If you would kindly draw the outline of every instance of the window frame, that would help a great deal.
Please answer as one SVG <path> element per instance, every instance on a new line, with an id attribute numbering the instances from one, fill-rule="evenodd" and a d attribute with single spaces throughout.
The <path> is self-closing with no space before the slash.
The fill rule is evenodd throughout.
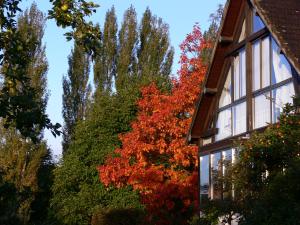
<path id="1" fill-rule="evenodd" d="M 272 91 L 289 83 L 294 81 L 294 69 L 292 68 L 292 77 L 278 83 L 274 84 L 272 82 L 272 40 L 273 38 L 266 26 L 254 33 L 253 26 L 254 17 L 257 13 L 253 7 L 247 4 L 245 5 L 244 10 L 240 16 L 240 21 L 237 26 L 238 26 L 234 35 L 234 41 L 229 51 L 225 55 L 226 61 L 230 64 L 223 74 L 228 74 L 229 70 L 231 70 L 231 103 L 219 108 L 219 100 L 222 93 L 222 89 L 219 93 L 215 111 L 214 122 L 214 128 L 217 128 L 218 117 L 219 113 L 230 108 L 231 108 L 231 117 L 232 135 L 223 139 L 216 140 L 216 136 L 218 135 L 218 128 L 216 134 L 212 138 L 212 144 L 229 139 L 233 139 L 251 132 L 268 126 L 268 123 L 266 126 L 258 128 L 254 128 L 254 115 L 253 117 L 254 109 L 253 102 L 255 97 L 267 92 L 272 96 Z M 263 88 L 253 91 L 253 53 L 252 48 L 255 42 L 260 41 L 260 64 L 262 60 L 262 40 L 268 37 L 269 39 L 269 53 L 270 61 L 269 65 L 270 69 L 269 85 Z M 246 78 L 246 95 L 234 101 L 235 84 L 234 77 L 234 56 L 239 55 L 242 50 L 245 50 L 246 64 L 245 62 Z M 234 117 L 232 108 L 246 101 L 246 132 L 234 135 L 233 130 Z M 239 42 L 240 33 L 243 25 L 243 21 L 245 21 L 246 25 L 245 39 Z M 272 101 L 270 104 L 270 123 L 273 123 L 272 118 L 273 113 L 272 110 Z M 260 65 L 260 79 L 262 79 L 262 66 Z M 295 82 L 294 84 L 295 92 L 296 92 Z M 291 66 L 293 65 L 287 59 Z M 226 82 L 225 78 L 225 81 L 220 83 Z"/>

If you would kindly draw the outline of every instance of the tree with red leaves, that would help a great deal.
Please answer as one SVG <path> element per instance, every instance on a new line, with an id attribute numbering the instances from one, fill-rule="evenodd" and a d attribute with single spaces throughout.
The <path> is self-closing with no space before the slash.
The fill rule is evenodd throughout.
<path id="1" fill-rule="evenodd" d="M 148 221 L 157 224 L 187 224 L 187 220 L 197 209 L 198 202 L 197 147 L 186 145 L 185 140 L 191 120 L 197 99 L 199 95 L 206 68 L 201 57 L 202 51 L 210 47 L 205 41 L 198 25 L 195 25 L 193 31 L 187 35 L 185 40 L 180 47 L 182 51 L 180 61 L 181 67 L 178 73 L 180 78 L 173 80 L 173 87 L 170 93 L 167 94 L 162 92 L 153 84 L 141 89 L 142 97 L 138 102 L 138 113 L 137 118 L 132 124 L 132 131 L 121 135 L 122 147 L 115 150 L 115 154 L 107 159 L 106 164 L 98 168 L 100 179 L 105 185 L 113 185 L 119 187 L 130 185 L 136 190 L 140 192 L 143 204 L 145 204 L 148 214 Z"/>

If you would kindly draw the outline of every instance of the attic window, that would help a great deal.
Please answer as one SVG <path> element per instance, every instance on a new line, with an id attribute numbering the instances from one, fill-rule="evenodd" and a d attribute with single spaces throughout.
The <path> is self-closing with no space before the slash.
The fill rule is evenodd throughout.
<path id="1" fill-rule="evenodd" d="M 265 25 L 259 16 L 256 11 L 253 11 L 253 33 L 254 33 L 266 27 L 265 26 Z"/>

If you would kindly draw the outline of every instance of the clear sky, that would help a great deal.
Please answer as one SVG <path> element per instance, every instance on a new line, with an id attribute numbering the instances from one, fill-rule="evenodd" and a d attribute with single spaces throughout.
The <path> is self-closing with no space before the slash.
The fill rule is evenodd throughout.
<path id="1" fill-rule="evenodd" d="M 148 5 L 152 13 L 162 18 L 165 22 L 169 24 L 171 45 L 175 47 L 175 55 L 173 67 L 173 75 L 179 69 L 178 64 L 180 51 L 178 46 L 184 39 L 186 34 L 192 31 L 193 25 L 198 21 L 203 31 L 206 30 L 209 24 L 209 15 L 217 9 L 218 4 L 224 4 L 226 0 L 138 0 L 93 0 L 100 5 L 97 12 L 91 19 L 103 26 L 104 19 L 106 11 L 114 5 L 118 20 L 118 24 L 122 23 L 123 14 L 126 9 L 133 5 L 137 12 L 139 21 Z M 62 76 L 67 73 L 68 67 L 67 57 L 70 53 L 72 46 L 72 42 L 66 42 L 64 35 L 63 37 L 64 30 L 56 27 L 54 20 L 48 20 L 45 32 L 44 41 L 46 45 L 46 51 L 49 64 L 48 79 L 48 88 L 50 92 L 50 96 L 47 109 L 49 115 L 52 122 L 63 124 L 61 111 L 62 107 Z M 61 154 L 61 137 L 54 138 L 50 132 L 46 131 L 45 136 L 49 146 L 57 156 Z M 38 0 L 37 3 L 39 9 L 46 13 L 51 6 L 48 0 Z M 21 9 L 28 7 L 34 0 L 22 0 Z"/>

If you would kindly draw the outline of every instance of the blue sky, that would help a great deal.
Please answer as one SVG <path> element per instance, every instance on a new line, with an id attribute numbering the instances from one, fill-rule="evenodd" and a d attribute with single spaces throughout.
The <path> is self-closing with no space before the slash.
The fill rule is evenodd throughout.
<path id="1" fill-rule="evenodd" d="M 152 13 L 162 18 L 165 22 L 169 24 L 170 36 L 171 45 L 175 47 L 175 55 L 173 69 L 173 75 L 179 69 L 178 64 L 180 51 L 178 46 L 184 39 L 186 34 L 191 32 L 193 26 L 197 21 L 204 32 L 209 25 L 209 15 L 217 9 L 218 4 L 224 4 L 225 0 L 165 0 L 93 0 L 100 5 L 97 12 L 91 19 L 95 22 L 99 23 L 102 28 L 106 11 L 114 5 L 115 7 L 119 26 L 122 21 L 124 11 L 132 5 L 134 6 L 137 12 L 139 21 L 148 5 Z M 67 58 L 70 53 L 72 46 L 72 42 L 66 42 L 63 29 L 56 27 L 54 20 L 48 20 L 45 32 L 44 42 L 46 45 L 46 51 L 49 64 L 48 79 L 48 87 L 50 94 L 47 110 L 52 122 L 64 124 L 61 113 L 62 105 L 62 76 L 67 73 L 68 65 Z M 49 147 L 53 150 L 54 155 L 61 155 L 61 137 L 54 138 L 50 132 L 46 131 L 45 134 Z M 46 13 L 51 6 L 48 0 L 39 0 L 37 5 L 39 9 Z M 22 0 L 21 9 L 28 7 L 34 0 Z"/>

